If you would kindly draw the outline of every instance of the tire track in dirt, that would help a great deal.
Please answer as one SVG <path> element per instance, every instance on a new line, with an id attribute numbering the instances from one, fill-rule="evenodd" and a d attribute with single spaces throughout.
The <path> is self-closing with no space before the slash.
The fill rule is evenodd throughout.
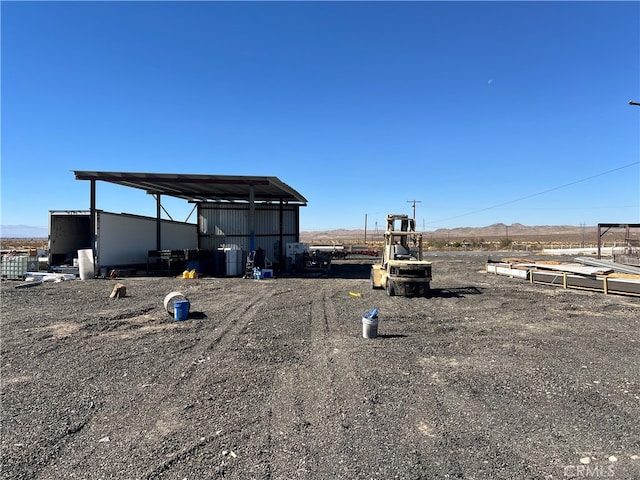
<path id="1" fill-rule="evenodd" d="M 208 406 L 206 391 L 222 387 L 229 375 L 224 367 L 225 351 L 235 348 L 241 333 L 259 314 L 257 307 L 267 302 L 269 297 L 278 293 L 272 288 L 256 293 L 248 303 L 244 303 L 241 310 L 230 308 L 228 313 L 224 315 L 224 322 L 215 329 L 213 334 L 199 341 L 205 345 L 198 345 L 197 357 L 190 361 L 183 362 L 180 375 L 175 384 L 166 389 L 168 393 L 149 403 L 157 405 L 178 403 L 186 406 L 180 411 L 170 408 L 159 413 L 154 429 L 160 424 L 163 429 L 157 437 L 167 437 L 184 428 L 182 422 L 192 424 L 185 416 L 185 411 L 198 410 L 189 414 L 209 418 L 221 417 L 218 410 L 225 407 L 223 402 L 215 402 L 216 406 Z M 190 455 L 207 455 L 213 458 L 220 458 L 222 449 L 228 440 L 226 436 L 238 431 L 222 426 L 222 422 L 216 426 L 212 425 L 213 432 L 202 436 L 194 436 L 188 441 L 176 446 L 176 449 L 164 454 L 163 460 L 144 473 L 140 478 L 151 479 L 180 467 L 180 463 L 185 461 Z M 176 388 L 181 391 L 188 392 L 185 397 L 176 399 L 174 393 Z M 218 399 L 208 396 L 211 402 Z M 211 407 L 215 412 L 206 410 Z M 155 438 L 156 443 L 162 438 Z M 205 398 L 195 398 L 200 395 Z"/>
<path id="2" fill-rule="evenodd" d="M 326 408 L 326 392 L 330 387 L 330 379 L 325 373 L 314 367 L 316 363 L 325 367 L 328 363 L 326 356 L 326 339 L 328 328 L 325 307 L 326 298 L 324 292 L 318 290 L 312 293 L 307 322 L 311 325 L 304 362 L 295 365 L 291 365 L 277 372 L 268 405 L 268 414 L 269 431 L 267 439 L 268 457 L 268 478 L 289 478 L 293 475 L 298 478 L 305 478 L 312 472 L 318 470 L 318 466 L 314 464 L 310 450 L 313 440 L 311 433 L 312 429 L 321 428 L 319 421 L 321 417 L 317 412 L 322 411 Z M 315 385 L 313 390 L 303 388 L 308 385 Z"/>
<path id="3" fill-rule="evenodd" d="M 271 407 L 269 412 L 270 434 L 268 446 L 271 458 L 269 478 L 348 478 L 354 471 L 350 465 L 350 452 L 357 444 L 357 436 L 372 433 L 358 421 L 358 413 L 345 408 L 354 398 L 365 398 L 361 383 L 337 325 L 337 315 L 330 291 L 325 288 L 316 288 L 312 291 L 309 318 L 311 324 L 308 354 L 306 360 L 302 363 L 278 372 L 269 403 Z"/>
<path id="4" fill-rule="evenodd" d="M 147 365 L 150 374 L 141 392 L 139 386 L 120 382 L 112 386 L 89 413 L 81 419 L 81 428 L 70 427 L 70 433 L 59 436 L 49 447 L 51 454 L 41 462 L 38 469 L 45 470 L 44 466 L 54 463 L 58 457 L 68 457 L 72 451 L 78 459 L 78 465 L 88 462 L 108 444 L 97 444 L 96 440 L 106 435 L 120 446 L 120 454 L 105 463 L 105 474 L 132 476 L 127 458 L 145 450 L 150 456 L 145 462 L 155 466 L 140 474 L 135 474 L 135 478 L 155 478 L 162 473 L 170 471 L 190 456 L 212 448 L 218 456 L 222 439 L 216 434 L 196 435 L 188 414 L 200 406 L 197 396 L 208 384 L 225 382 L 226 375 L 216 365 L 217 361 L 225 358 L 224 352 L 231 348 L 242 330 L 257 315 L 256 308 L 274 294 L 272 290 L 255 291 L 253 297 L 238 310 L 232 305 L 217 304 L 221 310 L 229 309 L 220 316 L 221 323 L 213 328 L 213 323 L 199 328 L 196 323 L 173 322 L 165 325 L 174 332 L 175 338 L 167 347 L 173 349 L 174 363 L 167 365 Z M 124 347 L 113 361 L 119 364 L 134 363 L 141 353 Z M 116 418 L 132 427 L 124 431 L 104 432 L 100 426 Z M 112 343 L 121 340 L 110 330 L 103 333 L 105 340 Z M 62 475 L 65 467 L 57 467 Z M 147 415 L 152 410 L 155 415 Z"/>
<path id="5" fill-rule="evenodd" d="M 599 295 L 568 292 L 469 272 L 466 266 L 439 262 L 435 294 L 429 299 L 388 298 L 382 291 L 365 289 L 366 280 L 348 276 L 329 280 L 279 278 L 272 282 L 235 279 L 178 280 L 147 279 L 132 286 L 133 297 L 106 302 L 109 283 L 96 281 L 3 292 L 3 306 L 21 305 L 3 320 L 3 434 L 0 478 L 26 480 L 80 477 L 101 478 L 353 479 L 504 478 L 556 478 L 588 455 L 594 468 L 608 466 L 608 455 L 616 455 L 615 478 L 637 477 L 638 431 L 637 304 Z M 204 316 L 175 323 L 161 307 L 162 293 L 181 289 Z M 359 315 L 375 305 L 381 312 L 380 338 L 370 340 L 360 337 Z M 113 316 L 142 311 L 154 305 L 142 316 L 109 320 Z M 95 331 L 76 330 L 76 325 L 94 325 Z M 482 285 L 481 292 L 472 292 L 469 284 Z M 347 295 L 362 289 L 362 298 Z M 605 318 L 589 312 L 606 312 Z"/>
<path id="6" fill-rule="evenodd" d="M 243 305 L 241 310 L 236 310 L 235 306 L 230 306 L 228 314 L 224 315 L 224 321 L 213 331 L 213 335 L 209 336 L 201 342 L 206 344 L 202 347 L 198 346 L 200 351 L 197 357 L 190 362 L 186 363 L 186 367 L 180 375 L 180 380 L 179 385 L 188 380 L 197 370 L 200 365 L 206 362 L 206 358 L 211 357 L 211 353 L 215 352 L 215 355 L 220 356 L 222 351 L 230 347 L 233 342 L 237 341 L 238 336 L 250 321 L 254 320 L 258 314 L 257 307 L 266 302 L 267 298 L 272 296 L 276 293 L 272 289 L 267 291 L 263 291 L 253 296 L 251 300 Z"/>

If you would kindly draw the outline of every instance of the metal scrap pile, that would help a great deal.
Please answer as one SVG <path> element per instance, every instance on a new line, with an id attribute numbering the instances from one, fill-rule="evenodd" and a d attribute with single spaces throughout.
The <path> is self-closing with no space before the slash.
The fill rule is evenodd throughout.
<path id="1" fill-rule="evenodd" d="M 490 260 L 486 266 L 487 273 L 527 279 L 532 283 L 550 285 L 578 289 L 597 291 L 602 293 L 640 296 L 640 268 L 616 263 L 584 258 L 578 258 L 575 263 L 545 262 L 540 261 L 532 262 L 516 259 L 507 259 L 497 262 Z"/>

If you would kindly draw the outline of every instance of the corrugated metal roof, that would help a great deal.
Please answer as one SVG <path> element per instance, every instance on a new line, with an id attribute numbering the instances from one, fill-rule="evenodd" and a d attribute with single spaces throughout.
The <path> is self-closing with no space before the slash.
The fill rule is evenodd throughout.
<path id="1" fill-rule="evenodd" d="M 144 190 L 148 193 L 164 195 L 180 198 L 192 202 L 224 201 L 237 202 L 248 202 L 250 198 L 250 186 L 254 187 L 254 202 L 282 202 L 301 205 L 307 205 L 307 200 L 297 191 L 273 176 L 243 176 L 157 173 L 113 172 L 81 171 L 73 171 L 77 180 L 91 180 L 102 181 Z"/>

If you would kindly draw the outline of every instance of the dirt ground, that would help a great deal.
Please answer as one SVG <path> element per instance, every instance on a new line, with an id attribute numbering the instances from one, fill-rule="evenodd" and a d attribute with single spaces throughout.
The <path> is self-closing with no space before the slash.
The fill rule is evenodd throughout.
<path id="1" fill-rule="evenodd" d="M 1 479 L 318 479 L 445 479 L 640 478 L 640 298 L 562 289 L 484 273 L 488 257 L 485 253 L 432 254 L 433 277 L 431 298 L 390 297 L 369 287 L 370 258 L 334 262 L 329 278 L 279 278 L 267 280 L 232 278 L 125 278 L 126 298 L 109 299 L 115 280 L 77 280 L 16 289 L 16 282 L 2 281 L 1 370 L 2 434 Z M 190 318 L 176 323 L 163 307 L 164 296 L 173 291 L 182 292 L 191 302 Z M 378 339 L 363 339 L 361 316 L 374 307 L 380 309 Z"/>

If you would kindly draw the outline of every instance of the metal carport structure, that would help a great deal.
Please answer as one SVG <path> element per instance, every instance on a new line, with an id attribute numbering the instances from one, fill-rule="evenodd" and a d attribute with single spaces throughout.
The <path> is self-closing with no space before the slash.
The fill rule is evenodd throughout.
<path id="1" fill-rule="evenodd" d="M 255 246 L 255 230 L 254 207 L 256 203 L 279 204 L 281 212 L 284 205 L 307 206 L 307 200 L 298 192 L 274 176 L 243 176 L 219 175 L 125 172 L 91 171 L 74 170 L 76 180 L 90 181 L 91 242 L 93 246 L 95 237 L 96 182 L 101 181 L 146 191 L 146 193 L 154 196 L 156 200 L 156 236 L 157 250 L 161 249 L 162 242 L 161 233 L 161 213 L 163 209 L 161 201 L 162 196 L 169 196 L 179 198 L 195 204 L 211 202 L 241 203 L 249 205 L 249 224 L 250 250 Z M 280 241 L 280 256 L 284 256 L 284 244 Z M 282 237 L 282 219 L 279 226 L 280 237 Z"/>

